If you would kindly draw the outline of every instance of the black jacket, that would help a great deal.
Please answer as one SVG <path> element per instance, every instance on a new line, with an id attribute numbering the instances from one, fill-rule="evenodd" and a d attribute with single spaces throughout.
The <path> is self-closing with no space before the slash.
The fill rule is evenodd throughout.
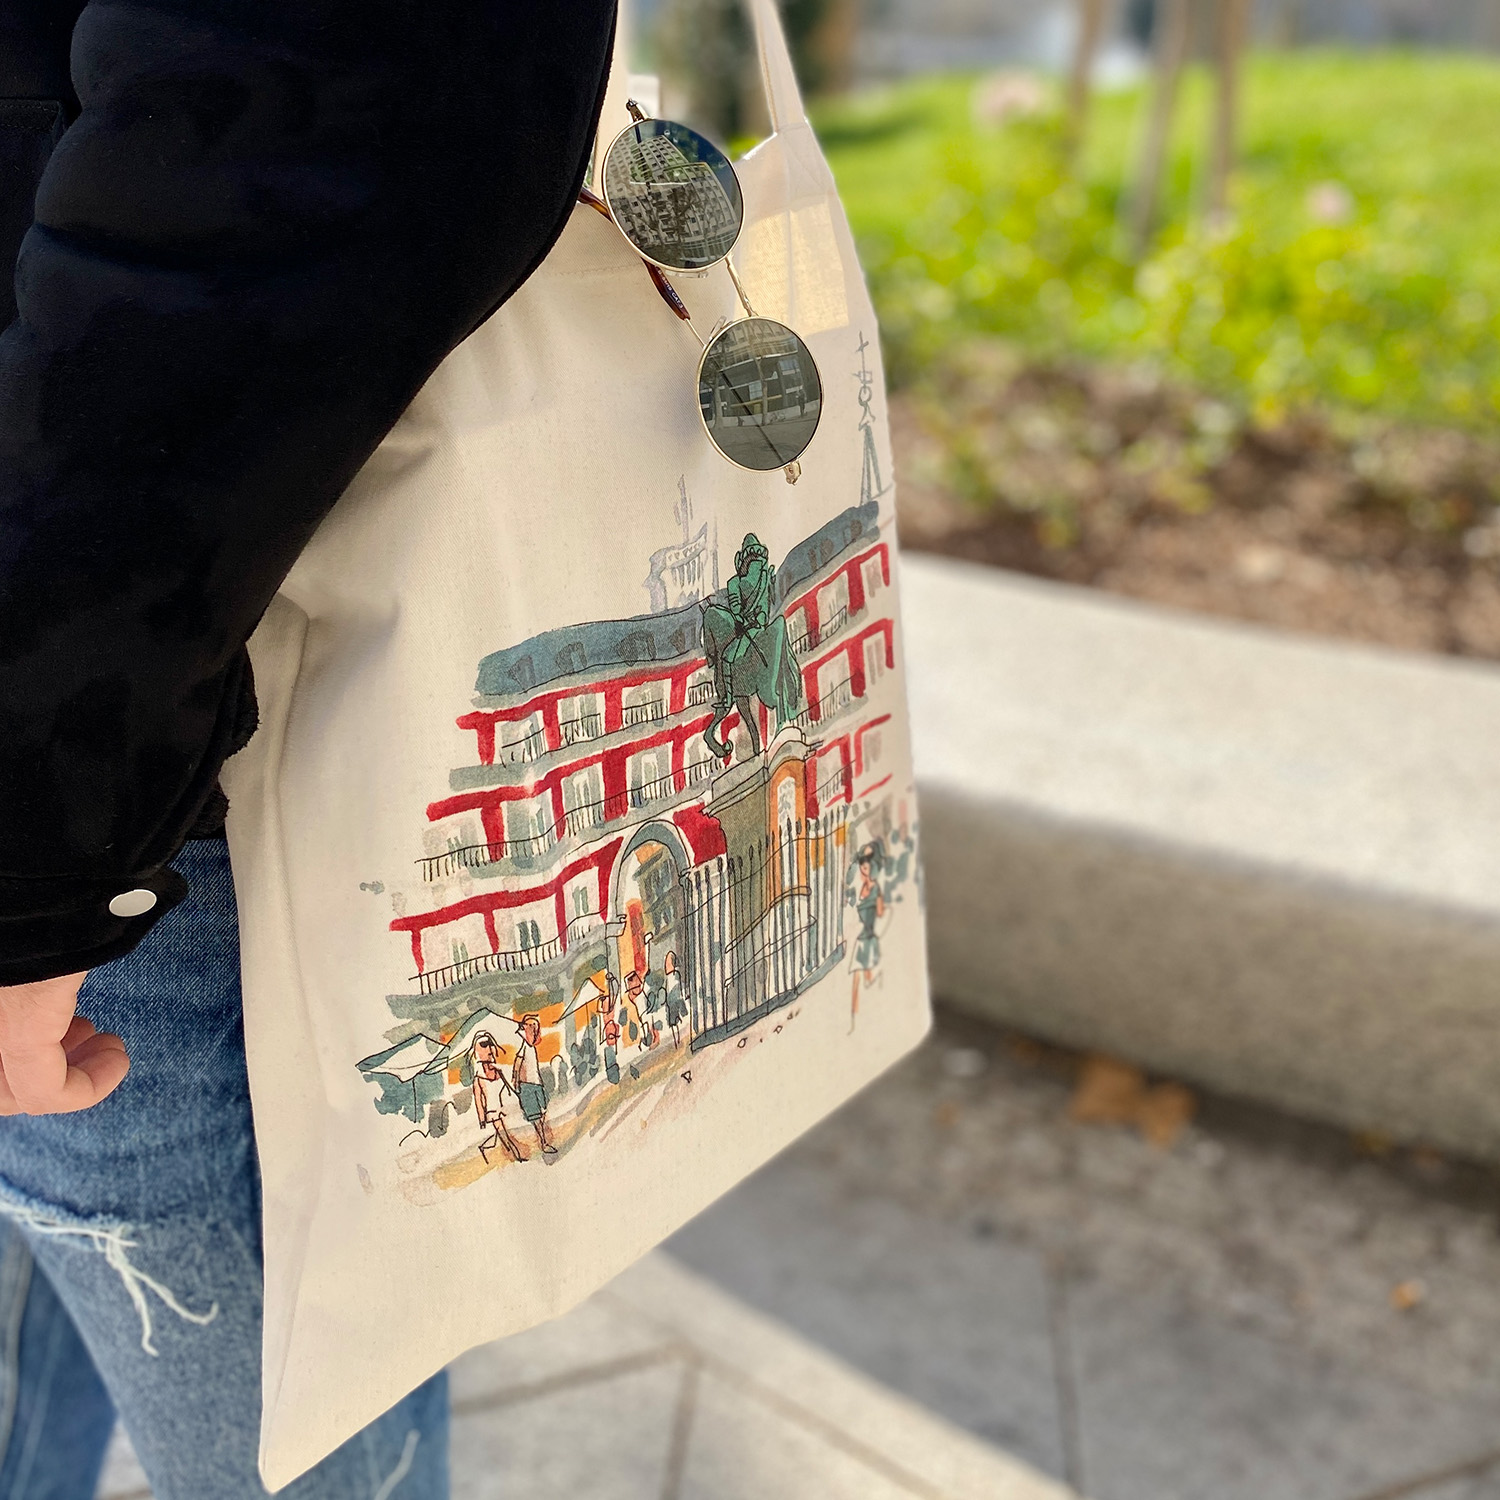
<path id="1" fill-rule="evenodd" d="M 0 269 L 0 314 L 0 986 L 82 970 L 126 953 L 187 890 L 168 862 L 187 838 L 222 826 L 219 766 L 254 730 L 254 697 L 244 642 L 312 531 L 439 361 L 519 286 L 560 234 L 583 177 L 608 65 L 615 0 L 48 0 L 0 0 Z M 115 916 L 110 901 L 141 889 L 157 898 L 146 915 Z"/>

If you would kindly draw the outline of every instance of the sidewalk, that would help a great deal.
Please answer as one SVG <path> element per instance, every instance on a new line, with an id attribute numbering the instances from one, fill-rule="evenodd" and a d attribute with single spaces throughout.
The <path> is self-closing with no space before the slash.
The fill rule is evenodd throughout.
<path id="1" fill-rule="evenodd" d="M 452 1367 L 454 1500 L 833 1500 L 1070 1500 L 1070 1491 L 878 1385 L 657 1252 L 571 1315 L 523 1336 L 474 1351 Z M 150 1487 L 118 1432 L 99 1500 L 148 1500 Z"/>
<path id="2" fill-rule="evenodd" d="M 466 1357 L 455 1369 L 455 1500 L 1077 1500 L 1500 1500 L 1500 1175 L 1210 1097 L 1189 1122 L 1190 1097 L 948 1015 L 926 1047 L 568 1319 Z M 147 1494 L 122 1450 L 103 1493 L 113 1500 Z"/>

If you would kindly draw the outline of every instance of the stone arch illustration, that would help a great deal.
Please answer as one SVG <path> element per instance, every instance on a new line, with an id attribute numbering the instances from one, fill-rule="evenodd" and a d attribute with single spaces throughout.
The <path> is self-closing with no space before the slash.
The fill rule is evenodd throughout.
<path id="1" fill-rule="evenodd" d="M 666 886 L 674 906 L 679 901 L 678 890 L 681 879 L 694 865 L 693 855 L 683 835 L 670 820 L 657 818 L 644 822 L 633 830 L 616 857 L 610 879 L 610 919 L 606 926 L 608 957 L 614 977 L 623 983 L 626 969 L 622 944 L 630 939 L 631 909 L 630 880 L 640 874 L 639 854 L 653 845 L 665 850 L 670 865 Z M 653 956 L 652 963 L 657 965 L 665 958 L 663 954 Z M 680 921 L 682 913 L 679 905 L 676 918 Z"/>

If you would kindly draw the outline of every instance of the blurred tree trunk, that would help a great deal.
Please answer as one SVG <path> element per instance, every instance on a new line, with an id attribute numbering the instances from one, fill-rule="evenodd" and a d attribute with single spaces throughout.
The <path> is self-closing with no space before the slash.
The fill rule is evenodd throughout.
<path id="1" fill-rule="evenodd" d="M 758 59 L 742 0 L 663 0 L 656 31 L 664 72 L 684 97 L 684 112 L 689 122 L 725 143 L 737 136 L 763 134 L 767 128 Z M 801 85 L 808 95 L 844 87 L 851 81 L 860 12 L 860 0 L 777 0 Z"/>
<path id="2" fill-rule="evenodd" d="M 1170 141 L 1171 129 L 1182 68 L 1192 36 L 1193 0 L 1162 0 L 1156 21 L 1153 81 L 1148 118 L 1131 206 L 1131 229 L 1134 252 L 1138 258 L 1145 255 L 1153 234 Z"/>
<path id="3" fill-rule="evenodd" d="M 1109 0 L 1078 0 L 1078 28 L 1070 73 L 1067 100 L 1067 138 L 1069 151 L 1078 151 L 1085 137 L 1090 102 L 1093 65 L 1103 33 Z"/>
<path id="4" fill-rule="evenodd" d="M 819 7 L 823 13 L 813 26 L 805 46 L 808 59 L 800 76 L 807 77 L 809 67 L 821 75 L 816 80 L 808 79 L 807 86 L 812 91 L 845 92 L 854 82 L 857 43 L 863 8 L 862 0 L 821 0 Z"/>
<path id="5" fill-rule="evenodd" d="M 659 13 L 657 39 L 666 78 L 681 94 L 681 109 L 688 122 L 724 143 L 748 130 L 747 107 L 754 100 L 746 79 L 758 77 L 749 31 L 741 0 L 666 0 Z"/>
<path id="6" fill-rule="evenodd" d="M 1229 184 L 1235 161 L 1240 92 L 1240 78 L 1251 0 L 1218 0 L 1215 56 L 1217 75 L 1213 116 L 1207 208 L 1210 225 L 1220 225 L 1227 219 Z"/>
<path id="7" fill-rule="evenodd" d="M 1302 35 L 1302 0 L 1280 0 L 1272 27 L 1272 35 L 1275 45 L 1285 48 L 1292 48 L 1300 43 Z"/>

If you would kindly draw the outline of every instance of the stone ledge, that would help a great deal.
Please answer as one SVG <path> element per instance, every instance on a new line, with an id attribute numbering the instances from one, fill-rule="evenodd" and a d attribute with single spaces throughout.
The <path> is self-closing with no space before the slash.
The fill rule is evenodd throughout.
<path id="1" fill-rule="evenodd" d="M 936 993 L 967 1009 L 1073 1046 L 1108 1050 L 1177 1076 L 1332 1122 L 1500 1160 L 1500 671 L 1485 665 L 1336 644 L 1203 618 L 974 566 L 908 556 L 903 571 L 907 643 Z"/>

